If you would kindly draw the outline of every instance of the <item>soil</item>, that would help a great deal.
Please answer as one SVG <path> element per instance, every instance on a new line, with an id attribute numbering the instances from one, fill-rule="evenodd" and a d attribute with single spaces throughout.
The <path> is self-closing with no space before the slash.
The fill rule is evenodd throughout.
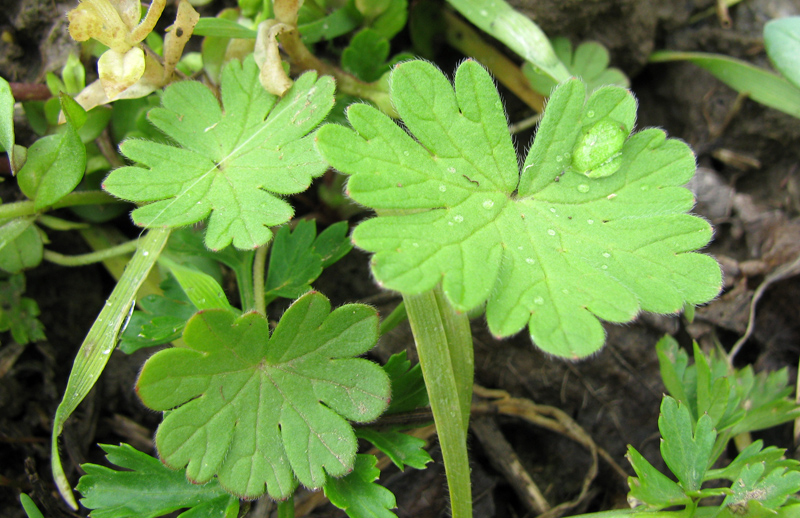
<path id="1" fill-rule="evenodd" d="M 798 0 L 749 0 L 730 8 L 731 26 L 724 29 L 715 15 L 690 23 L 690 16 L 715 5 L 713 1 L 657 0 L 514 0 L 552 36 L 567 35 L 576 43 L 594 38 L 611 50 L 612 63 L 628 73 L 640 105 L 638 127 L 660 126 L 695 148 L 699 169 L 692 186 L 699 201 L 694 211 L 712 222 L 717 235 L 708 249 L 725 268 L 725 290 L 718 299 L 700 309 L 691 325 L 677 316 L 643 315 L 629 326 L 607 326 L 607 346 L 592 358 L 575 363 L 549 357 L 532 346 L 526 333 L 504 341 L 495 341 L 479 318 L 473 322 L 478 384 L 560 409 L 629 473 L 624 454 L 629 443 L 651 460 L 659 459 L 656 421 L 662 392 L 654 343 L 667 332 L 676 336 L 685 348 L 695 339 L 703 348 L 730 347 L 747 329 L 750 303 L 759 285 L 800 255 L 800 121 L 744 99 L 703 71 L 689 64 L 646 64 L 648 54 L 655 49 L 693 50 L 724 53 L 768 67 L 761 37 L 762 24 L 774 17 L 800 14 Z M 0 516 L 24 517 L 17 502 L 20 490 L 32 495 L 47 517 L 86 516 L 69 512 L 56 495 L 50 474 L 49 441 L 53 414 L 63 392 L 75 353 L 114 283 L 101 266 L 65 269 L 46 264 L 27 273 L 28 295 L 39 303 L 48 339 L 23 348 L 4 335 L 0 351 Z M 160 418 L 139 404 L 131 387 L 148 351 L 128 356 L 115 352 L 97 387 L 70 420 L 64 434 L 62 454 L 70 481 L 77 483 L 80 462 L 103 462 L 97 443 L 126 442 L 152 453 L 152 436 Z M 0 75 L 11 81 L 34 82 L 61 65 L 73 44 L 65 34 L 64 14 L 76 2 L 56 0 L 19 0 L 0 14 Z M 501 433 L 551 505 L 575 499 L 592 460 L 588 452 L 572 439 L 512 417 L 474 416 Z M 753 364 L 757 370 L 787 368 L 794 383 L 800 349 L 800 279 L 798 268 L 768 285 L 758 303 L 753 333 L 736 360 Z M 494 450 L 475 436 L 470 437 L 476 517 L 533 516 L 498 469 Z M 440 462 L 423 471 L 385 469 L 381 480 L 397 494 L 400 518 L 446 516 L 446 487 Z M 372 283 L 365 254 L 356 251 L 324 273 L 316 286 L 337 304 L 367 300 L 387 315 L 400 299 L 382 292 Z M 602 461 L 586 497 L 566 515 L 626 506 L 627 481 Z M 373 356 L 380 360 L 404 349 L 413 357 L 413 343 L 408 326 L 401 326 L 382 339 Z M 88 251 L 78 237 L 53 231 L 51 248 L 70 254 Z M 760 434 L 770 443 L 795 451 L 789 426 Z M 328 505 L 309 510 L 309 516 L 345 516 Z M 254 505 L 254 515 L 268 516 L 267 502 Z M 12 201 L 14 194 L 7 181 L 1 194 L 4 201 Z M 512 123 L 527 114 L 510 111 Z M 315 497 L 300 496 L 297 508 Z M 437 458 L 435 440 L 430 451 Z"/>

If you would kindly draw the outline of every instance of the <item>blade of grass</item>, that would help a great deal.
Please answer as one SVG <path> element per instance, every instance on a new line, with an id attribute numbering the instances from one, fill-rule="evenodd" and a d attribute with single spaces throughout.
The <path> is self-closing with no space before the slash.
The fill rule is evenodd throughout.
<path id="1" fill-rule="evenodd" d="M 800 90 L 784 79 L 774 73 L 761 69 L 743 61 L 722 55 L 694 52 L 659 51 L 652 54 L 648 60 L 652 63 L 657 63 L 675 61 L 688 61 L 708 71 L 724 83 L 735 90 L 747 95 L 755 101 L 793 116 L 800 118 Z"/>
<path id="2" fill-rule="evenodd" d="M 63 398 L 57 409 L 53 425 L 52 440 L 52 470 L 59 492 L 72 509 L 77 511 L 78 507 L 62 466 L 58 450 L 58 438 L 63 430 L 64 423 L 89 392 L 99 378 L 116 344 L 118 334 L 138 291 L 165 245 L 170 233 L 170 229 L 152 229 L 141 240 L 137 250 L 87 335 L 76 357 Z"/>

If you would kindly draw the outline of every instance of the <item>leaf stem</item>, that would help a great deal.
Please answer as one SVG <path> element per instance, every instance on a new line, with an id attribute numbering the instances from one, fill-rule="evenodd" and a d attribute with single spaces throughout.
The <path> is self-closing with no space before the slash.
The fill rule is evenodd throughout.
<path id="1" fill-rule="evenodd" d="M 261 316 L 266 316 L 265 281 L 266 259 L 270 244 L 272 241 L 271 239 L 269 242 L 259 247 L 256 251 L 253 264 L 252 277 L 253 278 L 254 308 Z"/>
<path id="2" fill-rule="evenodd" d="M 277 505 L 277 518 L 294 518 L 295 514 L 294 505 L 294 497 L 290 496 L 289 498 L 283 501 L 279 501 Z"/>
<path id="3" fill-rule="evenodd" d="M 88 333 L 76 356 L 62 400 L 58 407 L 53 421 L 51 463 L 53 475 L 60 493 L 73 510 L 77 511 L 78 507 L 62 466 L 58 450 L 58 438 L 62 431 L 66 421 L 89 392 L 99 378 L 117 342 L 118 333 L 124 322 L 135 299 L 136 294 L 166 244 L 171 229 L 152 229 L 140 240 L 136 253 L 128 265 Z"/>
<path id="4" fill-rule="evenodd" d="M 43 255 L 44 259 L 50 262 L 64 266 L 81 266 L 103 261 L 109 258 L 134 252 L 139 244 L 139 239 L 129 241 L 113 247 L 98 251 L 79 255 L 65 255 L 49 250 L 44 250 Z"/>
<path id="5" fill-rule="evenodd" d="M 45 209 L 55 209 L 72 206 L 102 204 L 121 203 L 121 201 L 102 191 L 85 191 L 73 192 L 65 196 L 53 205 Z M 0 205 L 0 219 L 11 218 L 32 215 L 42 211 L 35 208 L 35 202 L 31 200 Z"/>
<path id="6" fill-rule="evenodd" d="M 380 337 L 384 335 L 392 330 L 408 318 L 407 312 L 405 307 L 405 303 L 401 301 L 389 315 L 381 321 L 379 332 Z"/>
<path id="7" fill-rule="evenodd" d="M 474 368 L 471 334 L 467 316 L 456 312 L 446 299 L 439 287 L 433 290 L 417 295 L 404 295 L 405 306 L 416 342 L 422 370 L 429 396 L 443 455 L 451 500 L 452 516 L 456 518 L 472 518 L 472 501 L 466 439 L 471 399 Z"/>

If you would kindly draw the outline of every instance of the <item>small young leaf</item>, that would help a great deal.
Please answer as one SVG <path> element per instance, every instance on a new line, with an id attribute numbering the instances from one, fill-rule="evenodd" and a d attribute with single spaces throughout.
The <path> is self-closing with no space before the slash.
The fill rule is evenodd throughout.
<path id="1" fill-rule="evenodd" d="M 428 397 L 420 365 L 411 366 L 411 362 L 407 360 L 407 351 L 392 355 L 383 368 L 391 380 L 392 400 L 386 412 L 388 414 L 411 411 L 428 405 Z"/>
<path id="2" fill-rule="evenodd" d="M 143 402 L 154 410 L 168 411 L 155 436 L 161 458 L 169 467 L 186 467 L 187 479 L 202 484 L 216 476 L 225 489 L 244 498 L 255 498 L 267 491 L 273 498 L 284 499 L 292 493 L 298 481 L 311 489 L 323 486 L 327 476 L 340 477 L 352 470 L 357 445 L 354 432 L 345 419 L 361 422 L 376 419 L 389 403 L 389 380 L 381 368 L 367 360 L 352 358 L 375 346 L 379 321 L 373 309 L 362 305 L 345 305 L 331 313 L 329 300 L 314 291 L 296 301 L 286 312 L 270 337 L 268 320 L 254 312 L 239 317 L 225 310 L 204 310 L 190 319 L 183 334 L 185 346 L 161 351 L 147 361 L 137 383 L 137 391 Z"/>
<path id="3" fill-rule="evenodd" d="M 701 416 L 694 428 L 692 417 L 687 406 L 679 403 L 669 396 L 665 396 L 662 401 L 658 425 L 662 436 L 661 447 L 662 457 L 669 468 L 675 474 L 684 490 L 690 492 L 699 490 L 706 472 L 709 467 L 716 434 L 712 426 L 711 419 L 706 415 Z"/>
<path id="4" fill-rule="evenodd" d="M 408 466 L 418 469 L 424 469 L 427 463 L 432 462 L 432 458 L 424 449 L 425 441 L 404 433 L 393 431 L 381 431 L 370 428 L 360 428 L 356 430 L 357 437 L 367 440 L 380 450 L 401 470 Z"/>
<path id="5" fill-rule="evenodd" d="M 748 506 L 753 500 L 761 504 L 764 508 L 775 511 L 787 501 L 789 497 L 800 491 L 800 471 L 787 471 L 783 468 L 774 470 L 769 473 L 765 472 L 765 463 L 756 463 L 745 467 L 741 472 L 739 477 L 730 488 L 734 492 L 726 497 L 722 505 L 730 509 Z"/>
<path id="6" fill-rule="evenodd" d="M 25 278 L 23 274 L 13 275 L 0 283 L 0 332 L 10 331 L 14 341 L 23 346 L 34 341 L 45 340 L 44 326 L 36 317 L 41 313 L 35 300 L 21 296 L 25 291 Z"/>
<path id="7" fill-rule="evenodd" d="M 44 518 L 44 516 L 38 508 L 33 500 L 25 493 L 20 493 L 20 502 L 28 518 Z"/>
<path id="8" fill-rule="evenodd" d="M 74 190 L 83 177 L 86 166 L 86 149 L 70 119 L 68 119 L 63 132 L 39 139 L 30 147 L 27 161 L 18 174 L 18 183 L 24 194 L 35 201 L 35 209 L 40 210 L 53 204 Z"/>
<path id="9" fill-rule="evenodd" d="M 350 518 L 396 518 L 395 514 L 389 510 L 396 507 L 396 501 L 394 495 L 388 490 L 375 482 L 381 473 L 376 467 L 377 460 L 374 456 L 358 454 L 356 459 L 353 472 L 345 477 L 337 479 L 329 478 L 323 489 L 326 496 L 333 505 L 345 511 Z"/>
<path id="10" fill-rule="evenodd" d="M 4 221 L 0 227 L 0 269 L 13 274 L 18 273 L 23 270 L 37 266 L 42 261 L 43 253 L 43 245 L 41 233 L 34 224 L 32 219 L 23 217 Z"/>
<path id="11" fill-rule="evenodd" d="M 195 485 L 186 480 L 183 472 L 170 470 L 157 459 L 138 451 L 126 443 L 118 446 L 101 444 L 109 462 L 127 470 L 117 470 L 94 464 L 82 464 L 82 468 L 86 473 L 80 480 L 76 489 L 83 495 L 81 503 L 93 511 L 89 514 L 93 518 L 153 518 L 165 515 L 182 508 L 191 508 L 205 512 L 199 516 L 226 518 L 225 510 L 233 503 L 238 511 L 238 500 L 225 492 L 215 479 L 204 485 Z M 188 511 L 180 514 L 178 518 L 189 518 Z"/>
<path id="12" fill-rule="evenodd" d="M 326 115 L 333 104 L 334 81 L 329 77 L 317 78 L 315 73 L 309 72 L 300 77 L 282 99 L 266 92 L 258 81 L 258 68 L 251 56 L 242 63 L 231 61 L 222 73 L 222 108 L 209 88 L 197 82 L 185 81 L 168 87 L 162 97 L 162 107 L 151 110 L 148 117 L 153 124 L 178 143 L 180 147 L 129 139 L 120 147 L 124 155 L 146 167 L 130 166 L 114 170 L 105 181 L 104 188 L 116 196 L 136 202 L 154 202 L 132 211 L 133 222 L 144 227 L 179 227 L 199 222 L 210 215 L 205 241 L 211 250 L 220 250 L 233 242 L 235 247 L 244 250 L 257 248 L 272 239 L 271 226 L 282 224 L 291 218 L 294 209 L 278 195 L 298 193 L 306 189 L 313 178 L 322 174 L 327 167 L 314 151 L 312 137 L 306 136 Z"/>
<path id="13" fill-rule="evenodd" d="M 168 343 L 180 337 L 187 322 L 198 310 L 187 296 L 174 277 L 170 276 L 160 286 L 164 293 L 163 295 L 149 295 L 142 298 L 138 304 L 142 309 L 134 311 L 121 337 L 118 348 L 129 355 L 139 349 Z"/>
<path id="14" fill-rule="evenodd" d="M 623 72 L 616 68 L 609 68 L 609 53 L 603 45 L 597 42 L 589 41 L 581 43 L 574 52 L 569 38 L 558 37 L 553 39 L 552 43 L 555 53 L 572 76 L 579 77 L 586 83 L 589 91 L 593 91 L 598 88 L 605 85 L 629 86 L 629 81 Z M 521 69 L 530 82 L 534 90 L 545 96 L 549 96 L 556 83 L 550 76 L 537 70 L 532 64 L 526 62 Z"/>
<path id="15" fill-rule="evenodd" d="M 289 227 L 282 227 L 277 233 L 272 247 L 267 275 L 265 296 L 268 303 L 279 297 L 296 298 L 311 289 L 311 283 L 319 277 L 325 267 L 334 263 L 348 252 L 353 247 L 346 238 L 347 222 L 341 222 L 328 228 L 316 237 L 316 222 L 301 220 L 291 233 Z"/>
<path id="16" fill-rule="evenodd" d="M 634 125 L 636 103 L 629 91 L 616 87 L 603 87 L 586 100 L 586 87 L 575 79 L 562 84 L 552 96 L 521 174 L 499 97 L 487 72 L 473 60 L 463 63 L 455 74 L 455 90 L 439 70 L 427 62 L 411 61 L 396 66 L 391 77 L 391 97 L 413 139 L 385 115 L 361 103 L 348 108 L 348 118 L 355 131 L 329 124 L 319 130 L 316 142 L 323 156 L 337 169 L 351 176 L 347 193 L 359 203 L 384 212 L 357 227 L 352 236 L 356 245 L 373 253 L 372 272 L 383 286 L 409 294 L 421 293 L 441 283 L 446 297 L 459 311 L 468 311 L 486 302 L 487 322 L 495 336 L 510 336 L 528 325 L 533 341 L 549 353 L 572 358 L 584 357 L 601 348 L 606 336 L 598 318 L 613 322 L 628 322 L 641 310 L 663 313 L 678 312 L 686 302 L 699 303 L 715 297 L 721 286 L 721 269 L 711 257 L 691 252 L 707 244 L 712 234 L 708 222 L 686 213 L 695 204 L 691 192 L 682 187 L 695 173 L 694 155 L 683 142 L 666 139 L 662 131 L 650 128 L 628 138 L 620 152 L 618 170 L 606 178 L 589 178 L 571 169 L 572 154 L 582 133 L 604 119 L 618 123 L 626 134 Z"/>
<path id="17" fill-rule="evenodd" d="M 370 29 L 364 29 L 355 35 L 342 53 L 341 61 L 343 68 L 363 81 L 370 82 L 378 80 L 390 68 L 385 62 L 389 55 L 390 47 L 389 41 Z"/>
<path id="18" fill-rule="evenodd" d="M 675 505 L 688 504 L 691 500 L 680 486 L 656 469 L 636 450 L 629 445 L 627 457 L 638 477 L 628 477 L 630 492 L 628 498 L 633 499 L 655 510 Z"/>
<path id="19" fill-rule="evenodd" d="M 406 22 L 408 18 L 408 0 L 389 0 L 389 5 L 381 14 L 371 22 L 370 28 L 389 41 L 406 26 Z"/>

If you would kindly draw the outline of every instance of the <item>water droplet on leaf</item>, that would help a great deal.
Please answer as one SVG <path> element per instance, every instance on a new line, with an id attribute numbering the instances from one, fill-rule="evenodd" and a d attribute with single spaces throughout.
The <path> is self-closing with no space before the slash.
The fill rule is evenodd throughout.
<path id="1" fill-rule="evenodd" d="M 554 236 L 556 235 L 556 231 L 552 229 L 548 229 L 547 232 L 550 236 Z"/>
<path id="2" fill-rule="evenodd" d="M 445 185 L 440 185 L 439 187 L 439 191 L 442 192 L 446 192 L 447 189 Z"/>
<path id="3" fill-rule="evenodd" d="M 486 209 L 490 209 L 493 207 L 494 203 L 492 200 L 488 199 L 482 203 L 482 206 Z"/>
<path id="4" fill-rule="evenodd" d="M 459 223 L 463 222 L 464 219 L 462 215 L 455 215 L 453 219 L 457 222 Z"/>
<path id="5" fill-rule="evenodd" d="M 578 191 L 582 193 L 586 193 L 589 192 L 590 188 L 587 184 L 579 184 L 577 188 Z"/>
<path id="6" fill-rule="evenodd" d="M 541 297 L 537 297 L 534 299 L 534 303 L 538 305 L 543 305 L 544 303 L 544 299 Z"/>

